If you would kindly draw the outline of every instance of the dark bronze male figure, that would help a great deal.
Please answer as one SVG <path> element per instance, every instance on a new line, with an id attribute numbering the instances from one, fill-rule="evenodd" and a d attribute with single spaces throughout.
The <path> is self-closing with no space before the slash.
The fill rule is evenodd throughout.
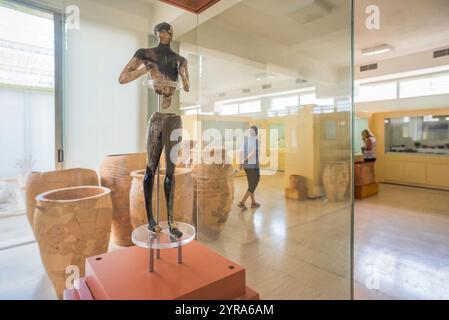
<path id="1" fill-rule="evenodd" d="M 125 84 L 135 80 L 145 74 L 149 73 L 154 91 L 162 97 L 162 110 L 170 107 L 173 96 L 179 85 L 178 79 L 181 78 L 183 88 L 187 93 L 190 87 L 187 60 L 173 51 L 170 47 L 173 36 L 173 29 L 167 22 L 156 25 L 154 31 L 159 40 L 158 47 L 139 49 L 121 73 L 119 83 Z M 144 191 L 146 208 L 149 225 L 149 229 L 154 232 L 161 232 L 161 228 L 156 222 L 153 216 L 152 203 L 154 180 L 162 151 L 165 147 L 166 175 L 164 183 L 164 191 L 167 205 L 168 221 L 171 234 L 177 238 L 182 238 L 182 232 L 175 226 L 173 218 L 173 202 L 175 186 L 174 174 L 177 158 L 177 152 L 175 148 L 179 147 L 180 138 L 176 141 L 171 141 L 170 137 L 174 129 L 179 131 L 182 127 L 181 117 L 177 114 L 156 112 L 150 118 L 147 137 L 147 166 L 144 181 Z"/>

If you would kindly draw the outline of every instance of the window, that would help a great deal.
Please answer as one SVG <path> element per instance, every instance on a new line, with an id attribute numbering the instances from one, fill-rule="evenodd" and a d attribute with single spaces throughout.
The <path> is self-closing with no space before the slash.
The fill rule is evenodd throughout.
<path id="1" fill-rule="evenodd" d="M 237 104 L 231 104 L 227 105 L 219 105 L 215 107 L 215 112 L 216 112 L 221 115 L 235 115 L 239 113 L 239 105 Z"/>
<path id="2" fill-rule="evenodd" d="M 336 102 L 336 106 L 337 112 L 350 112 L 351 110 L 351 105 L 349 101 L 347 100 L 341 100 Z"/>
<path id="3" fill-rule="evenodd" d="M 33 87 L 53 89 L 54 85 L 55 66 L 54 63 L 54 29 L 53 16 L 39 12 L 34 11 L 32 14 L 12 8 L 6 7 L 0 7 L 0 55 L 2 62 L 0 69 L 0 83 L 8 85 Z"/>
<path id="4" fill-rule="evenodd" d="M 290 108 L 299 106 L 299 97 L 297 96 L 291 96 L 289 97 L 282 97 L 273 99 L 271 105 L 271 110 L 275 111 L 279 111 L 284 110 L 287 108 Z"/>
<path id="5" fill-rule="evenodd" d="M 198 113 L 198 109 L 189 109 L 187 110 L 186 110 L 182 113 L 185 115 L 197 115 Z"/>
<path id="6" fill-rule="evenodd" d="M 217 104 L 215 107 L 215 112 L 221 115 L 235 115 L 241 113 L 239 114 L 256 113 L 261 112 L 261 100 L 256 100 L 258 101 L 243 102 L 239 104 Z"/>
<path id="7" fill-rule="evenodd" d="M 397 99 L 397 86 L 396 82 L 385 82 L 387 83 L 365 84 L 361 84 L 359 88 L 359 94 L 354 98 L 355 102 L 360 102 L 379 101 L 393 99 Z"/>
<path id="8" fill-rule="evenodd" d="M 445 75 L 440 75 L 432 77 L 431 82 L 431 88 L 432 94 L 445 94 L 449 93 L 449 74 L 443 74 Z"/>
<path id="9" fill-rule="evenodd" d="M 419 78 L 401 81 L 400 82 L 400 98 L 404 98 L 425 96 L 432 95 L 441 94 L 445 94 L 449 93 L 449 73 L 439 73 L 423 78 Z"/>
<path id="10" fill-rule="evenodd" d="M 403 81 L 400 82 L 400 98 L 404 98 L 415 97 L 430 95 L 432 94 L 431 83 L 431 78 L 424 78 L 420 79 L 415 79 L 411 80 Z"/>
<path id="11" fill-rule="evenodd" d="M 316 96 L 315 93 L 310 93 L 308 94 L 300 95 L 300 104 L 301 106 L 313 104 L 315 103 Z"/>
<path id="12" fill-rule="evenodd" d="M 247 102 L 239 104 L 239 111 L 241 114 L 250 113 L 256 113 L 261 112 L 261 101 L 259 100 L 257 101 Z"/>

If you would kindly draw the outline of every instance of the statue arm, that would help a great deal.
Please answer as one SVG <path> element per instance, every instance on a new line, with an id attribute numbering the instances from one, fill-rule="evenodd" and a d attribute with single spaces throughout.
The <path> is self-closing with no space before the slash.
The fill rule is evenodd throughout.
<path id="1" fill-rule="evenodd" d="M 179 70 L 179 74 L 181 78 L 183 85 L 184 90 L 189 93 L 190 87 L 189 75 L 188 68 L 188 63 L 187 59 L 184 58 L 181 63 Z"/>
<path id="2" fill-rule="evenodd" d="M 139 49 L 134 56 L 125 67 L 122 72 L 119 78 L 119 84 L 125 84 L 131 82 L 137 79 L 148 72 L 148 64 L 144 62 L 143 57 L 143 49 Z"/>

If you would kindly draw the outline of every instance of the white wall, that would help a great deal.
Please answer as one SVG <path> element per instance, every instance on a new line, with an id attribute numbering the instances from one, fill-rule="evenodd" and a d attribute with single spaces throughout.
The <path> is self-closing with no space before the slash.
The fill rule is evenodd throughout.
<path id="1" fill-rule="evenodd" d="M 398 76 L 398 74 L 404 73 L 404 76 L 408 76 L 408 73 L 412 72 L 416 73 L 417 70 L 423 70 L 423 72 L 430 72 L 433 68 L 433 72 L 442 71 L 438 69 L 449 65 L 449 56 L 437 58 L 433 58 L 433 54 L 434 50 L 429 50 L 421 52 L 394 58 L 378 61 L 378 69 L 364 72 L 360 72 L 360 65 L 355 66 L 355 80 L 373 79 L 373 81 L 377 79 L 382 80 L 389 75 L 393 75 Z"/>
<path id="2" fill-rule="evenodd" d="M 65 168 L 82 167 L 97 169 L 105 155 L 112 154 L 139 152 L 144 150 L 144 145 L 146 126 L 146 92 L 140 80 L 125 86 L 119 85 L 118 80 L 120 72 L 138 48 L 147 47 L 147 38 L 151 23 L 151 11 L 136 13 L 136 10 L 127 10 L 122 6 L 113 7 L 116 1 L 106 2 L 102 1 L 74 0 L 69 3 L 80 6 L 81 19 L 80 30 L 67 30 L 67 45 L 65 53 L 65 90 L 64 129 Z"/>

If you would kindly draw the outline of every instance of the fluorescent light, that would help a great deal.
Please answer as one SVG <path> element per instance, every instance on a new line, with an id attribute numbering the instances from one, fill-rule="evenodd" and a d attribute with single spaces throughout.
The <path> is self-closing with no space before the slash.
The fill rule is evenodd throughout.
<path id="1" fill-rule="evenodd" d="M 183 111 L 188 110 L 194 110 L 199 109 L 202 107 L 199 105 L 193 105 L 195 106 L 190 106 L 182 107 L 179 109 Z"/>
<path id="2" fill-rule="evenodd" d="M 289 95 L 297 93 L 302 93 L 306 92 L 308 93 L 312 93 L 315 91 L 315 87 L 306 87 L 308 88 L 303 88 L 299 89 L 284 91 L 272 93 L 259 95 L 250 96 L 246 97 L 233 99 L 223 100 L 216 101 L 215 104 L 222 104 L 235 103 L 248 101 L 265 98 L 274 97 L 285 95 Z"/>
<path id="3" fill-rule="evenodd" d="M 382 45 L 370 48 L 362 49 L 362 55 L 367 56 L 369 56 L 381 54 L 394 51 L 394 49 L 392 46 L 385 44 L 383 45 Z"/>

